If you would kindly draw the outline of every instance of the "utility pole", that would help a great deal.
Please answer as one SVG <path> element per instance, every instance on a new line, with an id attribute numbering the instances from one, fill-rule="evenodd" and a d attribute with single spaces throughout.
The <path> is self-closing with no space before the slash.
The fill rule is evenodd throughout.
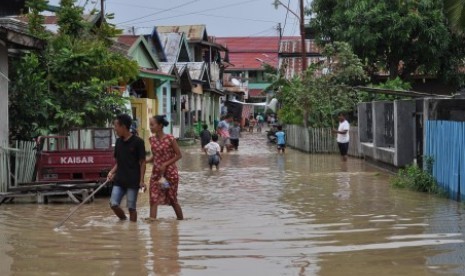
<path id="1" fill-rule="evenodd" d="M 105 14 L 104 13 L 104 0 L 99 1 L 101 2 L 101 9 L 100 14 L 101 12 L 101 18 L 102 22 L 103 22 Z"/>
<path id="2" fill-rule="evenodd" d="M 287 6 L 279 0 L 274 0 L 273 4 L 277 9 L 279 6 L 283 6 L 285 8 L 296 17 L 300 21 L 301 43 L 301 52 L 302 58 L 301 56 L 302 70 L 302 74 L 304 73 L 307 68 L 307 64 L 306 45 L 305 38 L 304 9 L 304 2 L 303 0 L 299 0 L 300 4 L 300 15 L 299 15 L 293 11 Z"/>
<path id="3" fill-rule="evenodd" d="M 301 42 L 302 66 L 302 74 L 304 74 L 304 73 L 307 68 L 307 62 L 306 45 L 305 32 L 304 13 L 304 4 L 303 0 L 300 0 L 300 26 L 301 38 Z"/>

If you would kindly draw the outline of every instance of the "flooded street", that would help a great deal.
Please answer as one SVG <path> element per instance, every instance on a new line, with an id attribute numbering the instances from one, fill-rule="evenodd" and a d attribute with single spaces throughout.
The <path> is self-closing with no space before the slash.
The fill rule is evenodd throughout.
<path id="1" fill-rule="evenodd" d="M 219 171 L 208 170 L 206 156 L 200 152 L 200 146 L 183 148 L 183 159 L 178 163 L 181 176 L 179 198 L 186 220 L 176 222 L 173 210 L 165 205 L 160 208 L 158 222 L 147 223 L 143 220 L 148 214 L 148 194 L 142 194 L 138 201 L 139 223 L 119 222 L 109 208 L 108 199 L 100 198 L 93 203 L 85 206 L 59 230 L 54 230 L 55 224 L 64 218 L 74 205 L 68 204 L 37 205 L 33 204 L 9 204 L 0 206 L 0 275 L 436 275 L 465 275 L 465 217 L 463 204 L 443 198 L 390 188 L 388 174 L 353 158 L 343 165 L 338 155 L 310 155 L 289 149 L 285 156 L 277 155 L 274 146 L 267 145 L 264 134 L 244 134 L 238 152 L 225 154 Z"/>

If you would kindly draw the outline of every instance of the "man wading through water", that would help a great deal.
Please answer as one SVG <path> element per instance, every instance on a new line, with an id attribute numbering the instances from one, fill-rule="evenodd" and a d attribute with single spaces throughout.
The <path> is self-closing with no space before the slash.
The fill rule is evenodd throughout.
<path id="1" fill-rule="evenodd" d="M 343 161 L 347 161 L 347 157 L 349 146 L 350 137 L 349 136 L 350 125 L 346 119 L 346 117 L 344 113 L 339 113 L 338 115 L 339 125 L 338 129 L 333 129 L 332 132 L 337 135 L 337 141 L 341 156 Z"/>
<path id="2" fill-rule="evenodd" d="M 111 208 L 118 217 L 123 221 L 127 218 L 120 205 L 125 194 L 127 198 L 127 206 L 129 210 L 130 221 L 137 222 L 137 216 L 136 205 L 139 188 L 145 189 L 144 178 L 146 164 L 145 159 L 145 146 L 143 140 L 130 132 L 132 121 L 131 116 L 124 114 L 117 116 L 114 122 L 114 129 L 118 138 L 116 141 L 114 156 L 116 160 L 116 164 L 108 174 L 108 179 L 113 181 L 113 186 L 110 201 Z"/>

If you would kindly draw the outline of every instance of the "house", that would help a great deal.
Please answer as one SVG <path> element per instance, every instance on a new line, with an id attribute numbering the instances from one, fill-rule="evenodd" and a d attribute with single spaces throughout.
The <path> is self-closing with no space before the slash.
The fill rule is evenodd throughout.
<path id="1" fill-rule="evenodd" d="M 222 76 L 226 64 L 223 58 L 228 49 L 214 42 L 214 39 L 208 36 L 205 25 L 187 25 L 185 26 L 156 26 L 152 34 L 152 51 L 158 54 L 161 61 L 162 66 L 167 70 L 166 73 L 173 73 L 169 71 L 177 70 L 181 80 L 176 92 L 175 103 L 177 114 L 175 123 L 175 127 L 179 130 L 179 137 L 184 137 L 186 133 L 192 134 L 192 130 L 199 131 L 202 124 L 206 124 L 213 127 L 216 121 L 220 119 L 221 102 L 221 97 L 224 96 Z"/>
<path id="2" fill-rule="evenodd" d="M 278 61 L 279 37 L 218 37 L 216 41 L 228 47 L 229 53 L 229 62 L 233 65 L 225 70 L 225 76 L 226 90 L 239 94 L 244 93 L 244 99 L 251 103 L 262 102 L 266 100 L 266 88 L 271 84 L 267 79 L 265 75 L 265 65 L 278 69 Z"/>
<path id="3" fill-rule="evenodd" d="M 129 92 L 133 118 L 137 120 L 139 136 L 146 142 L 146 149 L 149 149 L 148 139 L 150 136 L 149 119 L 155 115 L 162 114 L 167 115 L 167 119 L 171 120 L 171 86 L 171 82 L 176 80 L 176 76 L 162 72 L 160 64 L 157 57 L 153 54 L 147 41 L 144 36 L 138 36 L 124 35 L 118 37 L 111 50 L 124 54 L 129 58 L 136 61 L 139 66 L 139 78 L 130 84 L 122 84 L 127 88 Z M 172 133 L 172 127 L 168 126 L 164 131 L 168 133 Z"/>
<path id="4" fill-rule="evenodd" d="M 302 50 L 301 41 L 300 37 L 290 37 L 288 38 L 283 38 L 280 43 L 279 50 L 279 67 L 283 72 L 285 78 L 290 79 L 301 74 L 302 72 Z M 315 39 L 306 39 L 306 47 L 307 65 L 309 66 L 312 64 L 319 63 L 323 57 L 321 53 L 321 49 L 316 45 Z"/>

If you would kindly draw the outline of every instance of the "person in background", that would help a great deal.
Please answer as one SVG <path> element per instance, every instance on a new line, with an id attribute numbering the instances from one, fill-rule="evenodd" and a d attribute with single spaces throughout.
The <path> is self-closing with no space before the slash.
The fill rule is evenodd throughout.
<path id="1" fill-rule="evenodd" d="M 249 132 L 252 133 L 253 133 L 254 128 L 256 124 L 256 121 L 254 117 L 253 116 L 252 114 L 249 119 Z"/>
<path id="2" fill-rule="evenodd" d="M 218 135 L 213 133 L 212 137 L 212 141 L 205 146 L 204 149 L 205 152 L 208 157 L 208 163 L 211 171 L 213 167 L 214 164 L 215 166 L 217 171 L 219 169 L 219 165 L 221 157 L 221 152 L 220 154 L 221 149 L 219 144 L 217 143 L 218 139 Z"/>
<path id="3" fill-rule="evenodd" d="M 201 146 L 202 150 L 204 149 L 205 145 L 207 145 L 211 140 L 211 133 L 208 129 L 208 125 L 204 124 L 203 127 L 203 129 L 200 134 Z"/>
<path id="4" fill-rule="evenodd" d="M 217 127 L 216 131 L 219 137 L 219 144 L 221 148 L 221 153 L 225 147 L 228 152 L 231 150 L 230 137 L 229 129 L 230 125 L 233 120 L 233 116 L 230 114 L 226 115 L 225 115 L 222 121 L 220 121 Z"/>
<path id="5" fill-rule="evenodd" d="M 233 149 L 237 151 L 239 146 L 239 141 L 241 134 L 241 129 L 240 124 L 238 121 L 234 121 L 232 126 L 231 126 L 229 130 L 230 134 L 230 141 Z"/>
<path id="6" fill-rule="evenodd" d="M 257 132 L 260 133 L 262 132 L 262 130 L 264 123 L 264 118 L 262 114 L 260 113 L 259 113 L 256 118 L 257 124 Z"/>
<path id="7" fill-rule="evenodd" d="M 153 164 L 152 174 L 150 180 L 149 199 L 150 197 L 150 216 L 147 220 L 155 220 L 157 216 L 158 205 L 170 205 L 174 210 L 178 220 L 183 220 L 183 213 L 177 199 L 177 195 L 179 179 L 178 168 L 177 170 L 176 162 L 182 158 L 180 149 L 173 135 L 164 133 L 163 128 L 170 125 L 165 116 L 158 115 L 151 118 L 150 121 L 150 130 L 154 135 L 150 137 L 150 141 L 152 156 L 146 161 Z"/>
<path id="8" fill-rule="evenodd" d="M 116 117 L 114 121 L 114 129 L 118 138 L 116 141 L 114 155 L 116 162 L 115 166 L 111 169 L 107 176 L 108 180 L 113 181 L 113 186 L 110 201 L 110 206 L 116 216 L 123 220 L 127 219 L 125 213 L 120 206 L 122 199 L 126 194 L 127 204 L 129 211 L 130 222 L 137 222 L 137 215 L 136 206 L 138 194 L 140 188 L 145 189 L 144 178 L 146 166 L 145 159 L 145 145 L 143 140 L 130 132 L 132 121 L 131 117 L 126 114 L 121 114 Z"/>
<path id="9" fill-rule="evenodd" d="M 277 126 L 277 130 L 278 130 L 275 134 L 275 135 L 277 138 L 277 148 L 278 154 L 282 152 L 283 155 L 285 153 L 286 143 L 286 136 L 283 130 L 282 131 L 282 126 Z"/>
<path id="10" fill-rule="evenodd" d="M 349 146 L 350 137 L 349 136 L 350 125 L 346 118 L 345 114 L 341 112 L 341 113 L 338 114 L 339 125 L 337 130 L 333 128 L 332 132 L 337 135 L 337 141 L 340 153 L 343 161 L 347 161 L 347 157 Z"/>

